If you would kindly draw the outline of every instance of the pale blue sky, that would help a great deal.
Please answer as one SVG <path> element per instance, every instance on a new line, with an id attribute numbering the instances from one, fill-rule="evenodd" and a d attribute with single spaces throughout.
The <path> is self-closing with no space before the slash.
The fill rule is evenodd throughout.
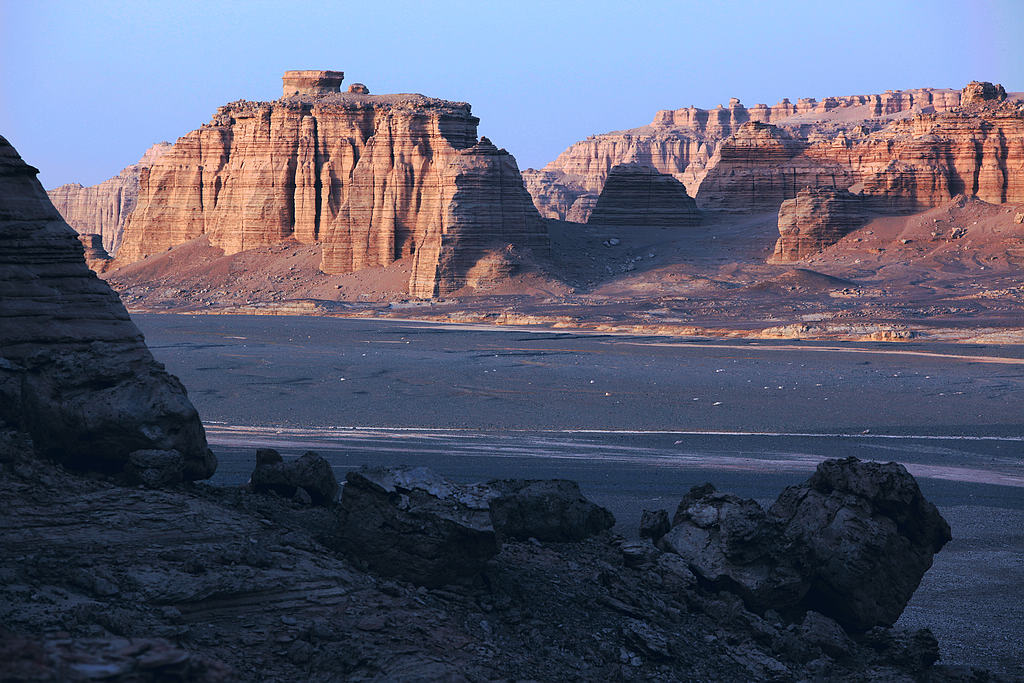
<path id="1" fill-rule="evenodd" d="M 346 83 L 363 82 L 375 93 L 412 92 L 470 102 L 481 120 L 480 133 L 512 151 L 522 168 L 541 166 L 574 141 L 591 134 L 646 124 L 657 110 L 692 105 L 712 107 L 736 95 L 746 104 L 930 86 L 959 88 L 971 79 L 999 81 L 1012 91 L 1024 90 L 1024 0 L 786 2 L 713 2 L 530 2 L 284 2 L 227 0 L 196 2 L 0 0 L 0 132 L 36 167 L 46 188 L 66 182 L 97 183 L 137 159 L 153 141 L 173 140 L 209 120 L 216 107 L 234 99 L 274 99 L 280 94 L 280 75 L 285 69 L 324 68 L 346 71 Z"/>

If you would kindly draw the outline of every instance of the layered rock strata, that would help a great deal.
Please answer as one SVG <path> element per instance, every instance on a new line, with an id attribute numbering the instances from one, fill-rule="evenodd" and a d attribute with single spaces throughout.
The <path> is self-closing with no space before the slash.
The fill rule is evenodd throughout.
<path id="1" fill-rule="evenodd" d="M 138 162 L 125 168 L 116 176 L 96 185 L 85 187 L 76 183 L 62 185 L 48 191 L 49 198 L 68 224 L 80 234 L 99 234 L 102 238 L 102 246 L 108 254 L 116 255 L 123 237 L 123 232 L 129 217 L 136 207 L 139 190 L 139 179 L 143 169 L 150 167 L 155 161 L 172 147 L 171 143 L 161 142 L 150 147 Z"/>
<path id="2" fill-rule="evenodd" d="M 84 258 L 87 266 L 95 272 L 100 273 L 104 271 L 108 267 L 111 260 L 110 256 L 104 248 L 102 242 L 102 236 L 98 234 L 87 234 L 81 233 L 77 236 L 84 250 Z"/>
<path id="3" fill-rule="evenodd" d="M 737 100 L 713 110 L 690 108 L 660 112 L 649 126 L 594 136 L 573 145 L 540 171 L 526 170 L 523 176 L 538 208 L 545 217 L 566 219 L 578 197 L 599 194 L 612 167 L 622 163 L 636 162 L 677 178 L 702 208 L 754 211 L 777 210 L 782 201 L 793 198 L 803 187 L 855 188 L 884 197 L 894 211 L 906 211 L 935 206 L 960 193 L 974 194 L 989 202 L 1010 202 L 1022 199 L 1018 170 L 1024 162 L 1021 112 L 1017 97 L 1009 98 L 1002 86 L 976 81 L 962 91 L 942 90 L 891 91 L 881 95 L 810 99 L 746 108 Z"/>
<path id="4" fill-rule="evenodd" d="M 783 201 L 779 210 L 778 225 L 780 236 L 775 246 L 772 258 L 774 262 L 788 262 L 800 260 L 838 241 L 847 234 L 864 225 L 869 218 L 868 203 L 865 197 L 842 190 L 830 188 L 805 188 L 794 198 Z"/>
<path id="5" fill-rule="evenodd" d="M 701 220 L 694 200 L 687 194 L 685 186 L 672 176 L 660 173 L 648 167 L 633 163 L 618 165 L 611 170 L 587 222 L 594 225 L 673 227 L 691 225 Z"/>
<path id="6" fill-rule="evenodd" d="M 5 139 L 0 137 L 0 423 L 30 435 L 36 450 L 78 469 L 119 473 L 145 481 L 150 476 L 159 481 L 207 478 L 213 473 L 216 461 L 206 445 L 203 427 L 180 382 L 154 360 L 116 294 L 84 264 L 82 244 L 48 199 L 35 177 L 37 170 L 27 165 Z M 138 452 L 160 452 L 155 457 L 131 456 Z"/>
<path id="7" fill-rule="evenodd" d="M 387 265 L 404 257 L 415 257 L 409 289 L 415 296 L 440 296 L 463 286 L 467 272 L 484 252 L 511 244 L 540 251 L 548 248 L 545 227 L 533 207 L 512 155 L 475 136 L 478 119 L 471 114 L 470 105 L 413 95 L 373 95 L 306 89 L 276 102 L 237 102 L 220 108 L 210 123 L 178 140 L 173 150 L 142 175 L 140 202 L 131 218 L 117 263 L 129 263 L 206 234 L 211 244 L 229 254 L 290 239 L 323 245 L 322 271 L 334 274 Z"/>

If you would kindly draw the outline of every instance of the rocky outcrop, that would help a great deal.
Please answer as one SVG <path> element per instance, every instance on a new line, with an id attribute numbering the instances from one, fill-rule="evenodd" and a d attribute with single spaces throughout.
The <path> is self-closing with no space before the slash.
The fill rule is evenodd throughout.
<path id="1" fill-rule="evenodd" d="M 721 143 L 708 171 L 698 190 L 698 203 L 702 208 L 753 211 L 777 210 L 783 201 L 792 198 L 804 187 L 847 187 L 855 182 L 852 172 L 838 163 L 807 155 L 808 141 L 780 127 L 767 123 L 750 122 L 740 127 L 736 134 Z"/>
<path id="2" fill-rule="evenodd" d="M 893 91 L 880 95 L 784 101 L 772 107 L 761 105 L 748 109 L 734 99 L 728 108 L 705 110 L 693 108 L 659 112 L 652 124 L 641 128 L 595 136 L 575 144 L 540 171 L 527 170 L 524 175 L 538 209 L 547 217 L 565 219 L 577 197 L 600 192 L 610 169 L 618 163 L 635 162 L 671 175 L 684 184 L 700 208 L 740 211 L 776 211 L 783 201 L 794 198 L 803 187 L 848 189 L 879 197 L 879 206 L 895 212 L 915 211 L 939 205 L 962 192 L 995 203 L 1024 201 L 1020 169 L 1024 167 L 1024 114 L 1018 101 L 1008 97 L 1002 86 L 975 81 L 961 92 L 946 90 Z"/>
<path id="3" fill-rule="evenodd" d="M 621 164 L 611 169 L 601 192 L 587 222 L 595 225 L 626 226 L 675 227 L 692 225 L 700 221 L 700 215 L 693 200 L 686 192 L 685 186 L 673 177 L 637 164 Z"/>
<path id="4" fill-rule="evenodd" d="M 824 134 L 829 137 L 859 129 L 873 131 L 910 112 L 944 112 L 959 105 L 961 94 L 957 90 L 926 89 L 888 91 L 882 94 L 800 99 L 794 104 L 787 98 L 772 106 L 761 104 L 748 108 L 734 97 L 727 107 L 720 106 L 711 110 L 692 107 L 657 112 L 651 124 L 638 128 L 591 136 L 572 145 L 541 170 L 527 169 L 523 175 L 537 208 L 544 217 L 568 220 L 568 212 L 577 198 L 585 194 L 598 195 L 611 168 L 621 163 L 638 163 L 674 177 L 685 185 L 689 195 L 704 207 L 703 198 L 698 192 L 706 174 L 718 164 L 716 154 L 723 141 L 736 134 L 748 123 L 771 124 L 785 129 L 800 139 Z M 792 190 L 793 194 L 804 186 L 798 185 Z M 738 200 L 734 208 L 743 208 Z"/>
<path id="5" fill-rule="evenodd" d="M 932 558 L 950 538 L 949 527 L 932 504 L 925 499 L 912 476 L 901 466 L 848 459 L 824 461 L 806 483 L 786 489 L 767 512 L 754 501 L 715 491 L 710 485 L 693 489 L 680 503 L 671 529 L 658 540 L 661 547 L 684 558 L 695 575 L 710 586 L 737 593 L 754 610 L 773 609 L 783 614 L 800 615 L 811 609 L 835 620 L 849 632 L 863 632 L 873 627 L 895 623 L 932 562 Z"/>
<path id="6" fill-rule="evenodd" d="M 172 147 L 171 143 L 161 142 L 150 147 L 138 162 L 125 168 L 116 176 L 96 185 L 85 187 L 76 183 L 63 185 L 48 191 L 49 198 L 68 224 L 80 234 L 97 234 L 102 236 L 102 246 L 108 254 L 116 255 L 123 237 L 123 232 L 129 217 L 136 207 L 139 190 L 139 179 L 143 169 L 149 168 L 155 161 Z"/>
<path id="7" fill-rule="evenodd" d="M 1002 85 L 989 82 L 972 81 L 962 90 L 960 101 L 961 106 L 965 106 L 972 105 L 988 101 L 1004 101 L 1007 97 L 1006 92 Z"/>
<path id="8" fill-rule="evenodd" d="M 490 515 L 493 526 L 501 539 L 509 538 L 523 540 L 532 538 L 542 541 L 578 541 L 611 528 L 615 523 L 614 517 L 608 510 L 593 503 L 582 495 L 576 482 L 565 480 L 494 480 L 486 485 Z"/>
<path id="9" fill-rule="evenodd" d="M 81 233 L 77 236 L 84 250 L 84 258 L 87 266 L 95 272 L 100 273 L 104 272 L 110 264 L 111 257 L 103 247 L 101 234 L 94 234 Z"/>
<path id="10" fill-rule="evenodd" d="M 862 462 L 854 458 L 822 462 L 807 482 L 785 489 L 770 509 L 770 514 L 782 524 L 785 540 L 800 552 L 805 567 L 811 570 L 809 592 L 803 597 L 803 604 L 835 619 L 849 631 L 864 631 L 874 626 L 894 624 L 932 563 L 932 558 L 951 538 L 950 528 L 932 503 L 925 499 L 917 483 L 901 464 L 891 463 Z"/>
<path id="11" fill-rule="evenodd" d="M 319 505 L 329 505 L 335 501 L 339 488 L 337 480 L 329 463 L 315 452 L 309 450 L 295 460 L 285 461 L 275 449 L 259 449 L 256 456 L 257 463 L 250 479 L 251 488 L 257 492 L 273 492 L 284 497 Z"/>
<path id="12" fill-rule="evenodd" d="M 838 241 L 847 234 L 864 225 L 868 219 L 868 203 L 863 196 L 832 188 L 804 188 L 795 198 L 783 201 L 779 211 L 778 226 L 780 236 L 776 244 L 771 260 L 777 262 L 798 261 Z"/>
<path id="13" fill-rule="evenodd" d="M 138 451 L 156 450 L 177 454 L 169 477 L 177 481 L 210 477 L 217 463 L 207 446 L 202 425 L 180 382 L 154 360 L 116 294 L 84 264 L 82 244 L 48 199 L 35 177 L 37 170 L 25 164 L 10 144 L 0 137 L 0 377 L 0 423 L 30 435 L 36 450 L 76 469 L 129 474 L 131 455 Z"/>
<path id="14" fill-rule="evenodd" d="M 340 531 L 341 543 L 348 554 L 376 571 L 408 580 L 421 585 L 436 586 L 452 583 L 479 574 L 486 562 L 498 553 L 498 543 L 489 516 L 486 499 L 478 489 L 458 485 L 434 474 L 424 468 L 380 468 L 349 471 L 340 501 L 345 514 L 344 525 Z"/>
<path id="15" fill-rule="evenodd" d="M 291 70 L 285 72 L 282 78 L 283 90 L 283 97 L 300 96 L 312 96 L 340 92 L 340 87 L 344 78 L 344 72 L 325 70 Z"/>
<path id="16" fill-rule="evenodd" d="M 236 102 L 220 108 L 210 123 L 178 140 L 173 150 L 142 174 L 139 205 L 131 217 L 117 264 L 129 263 L 206 234 L 211 244 L 229 254 L 290 240 L 323 244 L 322 271 L 334 274 L 387 265 L 401 258 L 414 257 L 409 291 L 423 297 L 442 295 L 460 288 L 477 255 L 511 244 L 535 250 L 547 249 L 546 229 L 533 207 L 512 155 L 475 136 L 477 123 L 469 105 L 413 95 L 374 95 L 336 92 L 331 85 L 293 86 L 297 94 L 272 102 Z"/>

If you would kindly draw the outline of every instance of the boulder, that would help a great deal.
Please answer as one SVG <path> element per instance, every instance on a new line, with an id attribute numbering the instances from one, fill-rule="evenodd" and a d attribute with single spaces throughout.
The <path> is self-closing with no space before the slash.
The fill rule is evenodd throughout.
<path id="1" fill-rule="evenodd" d="M 812 583 L 803 604 L 835 619 L 849 631 L 864 631 L 874 626 L 889 626 L 896 622 L 925 573 L 931 566 L 933 557 L 951 538 L 950 528 L 933 504 L 925 499 L 915 480 L 902 465 L 891 463 L 862 462 L 853 457 L 822 462 L 808 482 L 785 489 L 769 512 L 783 526 L 787 543 L 801 552 L 805 574 Z"/>
<path id="2" fill-rule="evenodd" d="M 640 523 L 639 534 L 641 538 L 649 538 L 656 542 L 670 530 L 671 526 L 667 512 L 663 510 L 650 511 L 646 509 L 642 511 Z"/>
<path id="3" fill-rule="evenodd" d="M 771 609 L 790 611 L 797 605 L 809 589 L 809 582 L 803 574 L 789 564 L 779 526 L 756 501 L 742 499 L 731 494 L 718 492 L 709 483 L 692 489 L 682 501 L 673 520 L 673 526 L 658 542 L 663 550 L 677 554 L 687 561 L 689 568 L 700 581 L 714 589 L 725 589 L 737 594 L 753 609 L 760 611 Z"/>
<path id="4" fill-rule="evenodd" d="M 427 586 L 438 586 L 457 582 L 477 575 L 498 551 L 498 544 L 488 511 L 486 490 L 478 486 L 462 486 L 435 475 L 425 468 L 388 468 L 364 469 L 348 472 L 342 494 L 341 504 L 345 514 L 340 536 L 341 545 L 350 557 L 363 562 L 375 571 Z"/>
<path id="5" fill-rule="evenodd" d="M 606 509 L 595 504 L 583 497 L 576 482 L 556 479 L 552 480 L 494 480 L 486 485 L 490 492 L 489 510 L 493 527 L 499 536 L 517 539 L 535 538 L 542 541 L 578 541 L 615 526 L 614 516 Z"/>
<path id="6" fill-rule="evenodd" d="M 330 465 L 323 457 L 312 451 L 308 451 L 295 460 L 285 461 L 274 449 L 259 449 L 257 453 L 257 464 L 250 479 L 253 490 L 257 492 L 272 491 L 286 497 L 303 500 L 307 497 L 312 504 L 326 505 L 335 501 L 338 491 L 338 482 Z"/>
<path id="7" fill-rule="evenodd" d="M 847 632 L 858 633 L 895 623 L 932 562 L 932 558 L 950 538 L 950 528 L 934 506 L 924 498 L 914 478 L 898 463 L 883 464 L 849 459 L 824 461 L 807 482 L 786 489 L 767 512 L 755 501 L 717 492 L 709 485 L 694 488 L 681 502 L 669 531 L 658 542 L 663 550 L 678 554 L 704 585 L 737 593 L 755 611 L 773 609 L 795 621 L 810 609 L 838 622 Z"/>

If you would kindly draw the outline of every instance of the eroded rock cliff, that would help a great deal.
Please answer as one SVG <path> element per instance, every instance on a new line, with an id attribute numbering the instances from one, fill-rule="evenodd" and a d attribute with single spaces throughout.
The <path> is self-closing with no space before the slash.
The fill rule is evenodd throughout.
<path id="1" fill-rule="evenodd" d="M 110 254 L 116 254 L 120 246 L 125 225 L 136 205 L 139 191 L 139 178 L 143 169 L 149 167 L 172 147 L 171 143 L 161 142 L 150 147 L 138 162 L 125 168 L 116 176 L 96 185 L 85 187 L 76 183 L 62 185 L 48 191 L 49 198 L 68 224 L 81 234 L 99 234 L 102 238 L 102 247 Z"/>
<path id="2" fill-rule="evenodd" d="M 458 289 L 481 253 L 510 244 L 540 250 L 547 249 L 546 231 L 530 200 L 512 155 L 476 137 L 477 122 L 468 105 L 415 95 L 368 95 L 358 91 L 343 93 L 325 87 L 298 88 L 296 95 L 273 102 L 236 102 L 220 108 L 210 123 L 178 140 L 173 149 L 142 174 L 139 204 L 130 220 L 117 262 L 129 263 L 203 235 L 228 254 L 289 240 L 323 244 L 323 272 L 338 274 L 388 264 L 405 257 L 416 257 L 408 289 L 417 296 L 433 296 Z"/>
<path id="3" fill-rule="evenodd" d="M 206 443 L 203 427 L 180 382 L 154 360 L 116 294 L 85 265 L 80 240 L 58 213 L 35 177 L 37 170 L 27 165 L 5 139 L 0 138 L 0 432 L 6 427 L 30 436 L 36 450 L 76 469 L 121 473 L 138 482 L 209 478 L 217 464 Z"/>
<path id="4" fill-rule="evenodd" d="M 652 124 L 636 129 L 594 136 L 573 145 L 541 171 L 526 170 L 523 176 L 538 208 L 544 216 L 565 219 L 578 197 L 599 193 L 610 168 L 618 163 L 637 162 L 678 178 L 702 208 L 753 211 L 772 211 L 806 187 L 851 189 L 884 199 L 880 205 L 894 211 L 912 211 L 940 205 L 961 192 L 994 203 L 1024 201 L 1021 170 L 1024 166 L 1024 116 L 1019 99 L 1008 97 L 1001 85 L 974 81 L 961 92 L 946 90 L 895 91 L 880 95 L 804 100 L 748 109 L 734 99 L 728 107 L 708 111 L 692 108 L 659 112 Z"/>

